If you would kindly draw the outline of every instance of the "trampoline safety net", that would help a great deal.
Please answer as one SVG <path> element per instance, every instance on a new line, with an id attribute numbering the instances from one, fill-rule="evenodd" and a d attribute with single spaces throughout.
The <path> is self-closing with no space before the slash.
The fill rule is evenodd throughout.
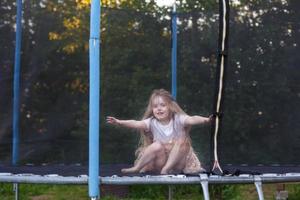
<path id="1" fill-rule="evenodd" d="M 300 161 L 298 154 L 299 150 L 300 134 L 299 130 L 300 126 L 299 116 L 300 112 L 300 85 L 299 54 L 299 26 L 297 10 L 300 5 L 297 1 L 274 1 L 266 3 L 251 2 L 245 7 L 236 7 L 231 8 L 229 50 L 230 54 L 227 72 L 224 107 L 224 116 L 222 130 L 219 139 L 220 147 L 220 161 L 223 165 L 245 167 L 261 166 L 261 171 L 287 171 L 300 169 L 287 169 L 291 167 L 299 167 Z"/>
<path id="2" fill-rule="evenodd" d="M 298 155 L 300 139 L 299 128 L 300 99 L 298 57 L 299 47 L 299 14 L 300 3 L 293 1 L 251 2 L 246 5 L 232 2 L 230 16 L 229 61 L 227 66 L 223 116 L 221 130 L 218 139 L 218 149 L 221 166 L 227 169 L 255 166 L 276 166 L 282 169 L 289 167 L 299 167 L 300 159 Z M 19 166 L 32 165 L 69 165 L 86 166 L 88 162 L 88 78 L 89 5 L 78 6 L 76 2 L 65 4 L 59 2 L 25 0 L 23 10 L 20 91 L 20 119 Z M 101 29 L 101 85 L 100 156 L 101 164 L 113 165 L 132 164 L 135 158 L 134 154 L 139 140 L 139 133 L 126 129 L 112 127 L 105 123 L 106 116 L 110 115 L 125 119 L 141 119 L 152 89 L 161 88 L 171 90 L 171 15 L 170 10 L 146 4 L 141 8 L 102 8 Z M 177 101 L 188 114 L 211 115 L 213 109 L 215 90 L 219 24 L 218 17 L 218 4 L 189 8 L 180 7 L 177 14 L 178 36 L 178 93 Z M 9 166 L 12 161 L 12 124 L 14 56 L 15 44 L 15 4 L 10 1 L 0 1 L 0 40 L 1 44 L 0 55 L 0 167 Z M 193 146 L 205 168 L 210 170 L 213 153 L 210 127 L 202 126 L 192 128 L 191 134 Z M 257 167 L 258 172 L 264 169 Z"/>

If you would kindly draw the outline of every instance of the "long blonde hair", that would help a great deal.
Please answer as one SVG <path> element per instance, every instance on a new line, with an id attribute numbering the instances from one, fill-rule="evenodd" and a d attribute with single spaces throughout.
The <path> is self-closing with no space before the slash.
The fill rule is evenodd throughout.
<path id="1" fill-rule="evenodd" d="M 172 117 L 176 114 L 186 114 L 183 110 L 177 103 L 169 92 L 164 89 L 154 89 L 149 99 L 148 104 L 143 116 L 142 120 L 152 117 L 154 117 L 153 112 L 153 104 L 154 100 L 158 97 L 161 97 L 166 102 L 172 116 Z M 139 144 L 139 146 L 136 151 L 135 154 L 137 157 L 142 152 L 144 148 L 150 145 L 153 141 L 153 134 L 150 132 L 141 131 L 141 136 Z M 185 127 L 188 138 L 188 133 L 190 129 L 190 127 Z"/>

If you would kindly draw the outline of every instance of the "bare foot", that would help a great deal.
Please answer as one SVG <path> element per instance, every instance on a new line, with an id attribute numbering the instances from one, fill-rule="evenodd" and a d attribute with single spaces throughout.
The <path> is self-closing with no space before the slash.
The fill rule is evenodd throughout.
<path id="1" fill-rule="evenodd" d="M 132 167 L 130 168 L 125 168 L 120 171 L 123 173 L 134 173 L 139 171 L 136 167 Z"/>
<path id="2" fill-rule="evenodd" d="M 162 169 L 160 173 L 160 174 L 165 175 L 169 174 L 168 173 L 168 171 L 164 169 Z"/>

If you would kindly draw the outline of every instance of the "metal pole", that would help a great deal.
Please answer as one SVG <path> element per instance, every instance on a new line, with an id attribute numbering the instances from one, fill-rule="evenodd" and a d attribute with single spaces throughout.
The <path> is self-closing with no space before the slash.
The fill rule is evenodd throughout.
<path id="1" fill-rule="evenodd" d="M 262 187 L 262 180 L 260 176 L 254 176 L 254 183 L 258 194 L 259 200 L 264 200 L 264 197 Z"/>
<path id="2" fill-rule="evenodd" d="M 89 195 L 91 199 L 96 199 L 100 196 L 99 187 L 99 126 L 100 120 L 99 116 L 100 110 L 100 51 L 100 19 L 101 13 L 99 0 L 93 0 L 91 4 L 90 25 L 90 33 L 89 48 L 90 52 L 89 56 L 90 66 L 89 78 L 90 76 L 89 85 L 90 85 L 89 92 L 89 182 L 88 180 L 89 188 Z"/>
<path id="3" fill-rule="evenodd" d="M 209 192 L 208 182 L 208 178 L 207 174 L 202 174 L 198 175 L 200 176 L 200 183 L 202 188 L 204 199 L 204 200 L 208 200 L 210 199 Z"/>
<path id="4" fill-rule="evenodd" d="M 21 47 L 22 25 L 22 0 L 17 0 L 17 7 L 16 28 L 16 39 L 14 68 L 14 72 L 13 91 L 13 137 L 12 145 L 13 143 L 12 158 L 12 165 L 16 165 L 19 159 L 19 119 L 20 113 L 19 109 L 20 105 L 20 67 L 21 51 Z"/>
<path id="5" fill-rule="evenodd" d="M 17 165 L 19 158 L 19 119 L 20 113 L 19 109 L 20 105 L 20 69 L 21 61 L 20 63 L 21 57 L 21 48 L 22 26 L 22 0 L 17 0 L 16 3 L 17 7 L 16 20 L 16 31 L 15 52 L 14 71 L 13 92 L 13 124 L 12 131 L 13 129 L 12 152 L 12 165 Z M 19 184 L 15 183 L 13 185 L 13 189 L 15 193 L 15 200 L 19 200 L 18 189 L 18 185 Z"/>
<path id="6" fill-rule="evenodd" d="M 172 56 L 171 60 L 172 70 L 172 95 L 175 100 L 177 96 L 177 18 L 176 7 L 176 3 L 173 4 L 172 17 Z"/>
<path id="7" fill-rule="evenodd" d="M 15 193 L 15 200 L 19 200 L 19 196 L 18 183 L 14 183 L 13 186 L 13 190 Z"/>

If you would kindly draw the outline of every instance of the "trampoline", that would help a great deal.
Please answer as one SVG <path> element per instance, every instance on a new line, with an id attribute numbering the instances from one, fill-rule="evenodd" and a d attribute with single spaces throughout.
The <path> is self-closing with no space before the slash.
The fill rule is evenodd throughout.
<path id="1" fill-rule="evenodd" d="M 300 182 L 300 161 L 298 156 L 300 139 L 299 128 L 300 99 L 299 80 L 299 17 L 297 11 L 300 7 L 298 1 L 246 2 L 221 0 L 215 5 L 198 4 L 200 5 L 179 4 L 172 8 L 165 8 L 146 3 L 136 7 L 129 8 L 124 5 L 103 5 L 100 13 L 100 2 L 93 0 L 91 5 L 74 3 L 71 7 L 61 3 L 20 1 L 16 3 L 5 1 L 1 3 L 0 41 L 2 46 L 0 55 L 0 182 L 48 184 L 88 184 L 90 199 L 98 199 L 101 184 L 127 185 L 142 184 L 198 184 L 202 186 L 204 198 L 209 199 L 208 184 L 255 183 L 259 196 L 263 200 L 262 183 Z M 106 125 L 103 119 L 108 115 L 115 115 L 124 118 L 141 118 L 148 96 L 154 88 L 167 88 L 189 114 L 215 115 L 216 119 L 211 128 L 197 127 L 190 131 L 194 148 L 208 173 L 198 174 L 175 174 L 171 175 L 139 174 L 125 175 L 120 173 L 121 168 L 133 162 L 135 149 L 138 143 L 138 134 L 125 129 L 121 130 Z"/>

